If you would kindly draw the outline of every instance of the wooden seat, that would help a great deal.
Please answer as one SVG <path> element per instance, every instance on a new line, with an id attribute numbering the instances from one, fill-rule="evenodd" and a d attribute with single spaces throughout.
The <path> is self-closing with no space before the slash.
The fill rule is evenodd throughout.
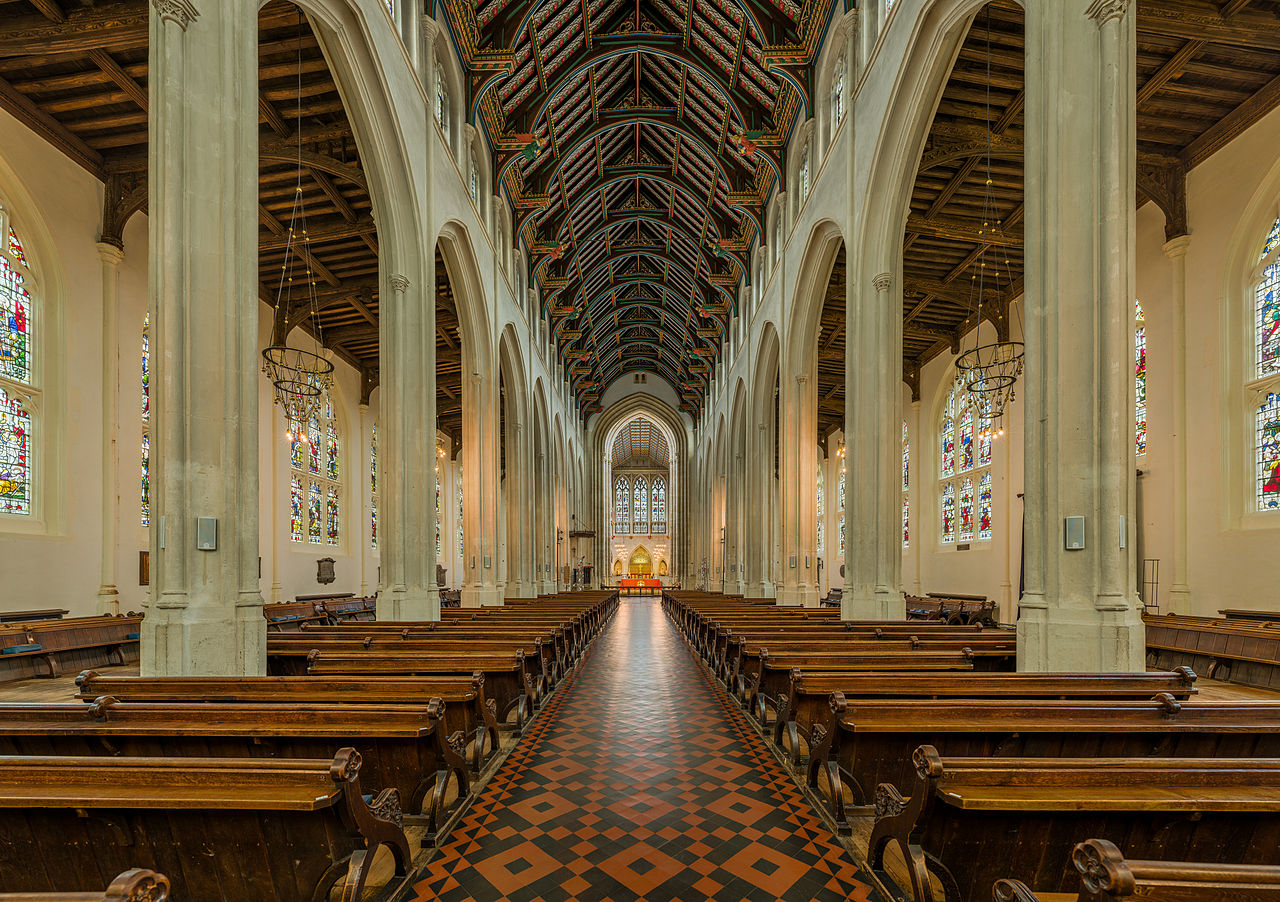
<path id="1" fill-rule="evenodd" d="M 43 620 L 0 625 L 0 682 L 38 677 L 57 677 L 67 670 L 131 663 L 138 660 L 141 623 L 141 615 L 132 614 Z"/>
<path id="2" fill-rule="evenodd" d="M 8 611 L 0 612 L 0 624 L 60 619 L 70 612 L 66 609 L 54 608 L 39 609 Z"/>
<path id="3" fill-rule="evenodd" d="M 84 891 L 53 891 L 9 893 L 0 890 L 0 902 L 166 902 L 169 898 L 169 881 L 165 876 L 150 870 L 135 868 L 122 873 L 112 880 L 104 892 Z"/>
<path id="4" fill-rule="evenodd" d="M 1279 624 L 1189 617 L 1182 615 L 1144 615 L 1148 665 L 1154 667 L 1189 666 L 1209 677 L 1266 688 L 1280 689 L 1280 633 Z"/>
<path id="5" fill-rule="evenodd" d="M 998 880 L 993 889 L 993 902 L 1119 902 L 1126 899 L 1144 899 L 1165 902 L 1222 902 L 1227 899 L 1242 902 L 1277 902 L 1280 898 L 1280 867 L 1199 862 L 1127 860 L 1116 845 L 1105 840 L 1090 839 L 1074 847 L 1071 862 L 1079 876 L 1079 893 L 1034 893 L 1023 881 L 1008 879 Z"/>
<path id="6" fill-rule="evenodd" d="M 393 887 L 402 886 L 410 866 L 410 848 L 401 824 L 400 801 L 395 790 L 384 790 L 367 803 L 362 797 L 359 754 L 345 747 L 330 760 L 260 758 L 0 757 L 0 884 L 9 890 L 32 893 L 71 889 L 86 891 L 100 889 L 98 870 L 121 871 L 129 864 L 159 865 L 170 880 L 175 898 L 195 902 L 244 902 L 251 899 L 308 902 L 326 898 L 330 888 L 340 888 L 344 899 L 361 899 L 375 854 L 385 846 L 394 861 Z M 96 867 L 88 871 L 76 864 L 85 849 L 92 849 Z M 45 866 L 29 867 L 34 858 Z"/>
<path id="7" fill-rule="evenodd" d="M 328 616 L 322 604 L 312 601 L 297 601 L 263 605 L 263 615 L 267 622 L 268 633 L 298 630 L 304 623 L 328 623 Z"/>

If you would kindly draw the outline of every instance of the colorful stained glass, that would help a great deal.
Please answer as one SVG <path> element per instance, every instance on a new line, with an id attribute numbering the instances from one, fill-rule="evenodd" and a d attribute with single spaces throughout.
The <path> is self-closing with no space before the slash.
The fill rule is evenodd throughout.
<path id="1" fill-rule="evenodd" d="M 989 472 L 982 475 L 979 485 L 979 539 L 988 539 L 992 538 L 992 487 L 991 476 Z"/>
<path id="2" fill-rule="evenodd" d="M 309 422 L 307 430 L 308 469 L 311 474 L 320 475 L 321 434 L 320 421 L 318 417 L 313 417 Z"/>
<path id="3" fill-rule="evenodd" d="M 141 417 L 144 422 L 149 421 L 150 402 L 149 393 L 149 378 L 150 374 L 149 367 L 149 312 L 144 319 L 141 347 L 141 386 L 142 390 L 141 407 Z"/>
<path id="4" fill-rule="evenodd" d="M 632 507 L 633 519 L 632 529 L 635 534 L 647 534 L 649 530 L 648 515 L 649 501 L 647 480 L 639 476 L 635 481 L 632 495 L 633 501 Z"/>
<path id="5" fill-rule="evenodd" d="M 335 481 L 339 480 L 339 444 L 336 425 L 335 421 L 331 420 L 327 423 L 326 448 L 326 475 L 328 479 Z"/>
<path id="6" fill-rule="evenodd" d="M 1257 506 L 1259 511 L 1280 510 L 1280 393 L 1271 392 L 1267 395 L 1265 401 L 1258 409 L 1256 419 L 1256 468 Z"/>
<path id="7" fill-rule="evenodd" d="M 480 197 L 479 180 L 477 167 L 473 155 L 471 158 L 469 168 L 469 186 L 472 199 L 478 206 Z"/>
<path id="8" fill-rule="evenodd" d="M 326 540 L 328 545 L 338 545 L 340 538 L 340 518 L 339 495 L 336 488 L 330 487 L 327 492 L 326 511 Z"/>
<path id="9" fill-rule="evenodd" d="M 945 478 L 954 475 L 956 460 L 954 408 L 954 389 L 948 400 L 940 431 L 940 475 Z"/>
<path id="10" fill-rule="evenodd" d="M 304 537 L 303 512 L 304 505 L 302 484 L 300 478 L 295 475 L 291 477 L 290 496 L 290 539 L 294 542 L 302 542 Z"/>
<path id="11" fill-rule="evenodd" d="M 1274 262 L 1264 269 L 1255 293 L 1256 313 L 1255 326 L 1257 369 L 1256 376 L 1260 378 L 1280 373 L 1280 262 Z"/>
<path id="12" fill-rule="evenodd" d="M 628 479 L 622 478 L 617 481 L 615 488 L 614 535 L 631 535 L 630 516 L 630 485 Z"/>
<path id="13" fill-rule="evenodd" d="M 370 492 L 376 495 L 378 489 L 378 436 L 377 425 L 375 424 L 372 429 L 370 448 Z"/>
<path id="14" fill-rule="evenodd" d="M 806 149 L 802 158 L 799 170 L 799 179 L 800 196 L 802 202 L 806 199 L 810 189 L 810 155 Z"/>
<path id="15" fill-rule="evenodd" d="M 902 546 L 905 548 L 909 547 L 910 530 L 909 499 L 905 494 L 902 499 Z"/>
<path id="16" fill-rule="evenodd" d="M 652 509 L 651 532 L 657 535 L 664 535 L 666 531 L 666 513 L 667 495 L 665 479 L 661 477 L 654 477 L 651 496 L 652 500 Z"/>
<path id="17" fill-rule="evenodd" d="M 460 561 L 465 569 L 464 530 L 463 476 L 462 462 L 458 461 L 456 471 L 457 488 L 456 493 L 456 537 L 457 553 Z"/>
<path id="18" fill-rule="evenodd" d="M 820 459 L 817 473 L 816 486 L 816 540 L 818 557 L 823 557 L 825 550 L 825 499 L 822 462 Z"/>
<path id="19" fill-rule="evenodd" d="M 25 250 L 12 227 L 8 229 L 8 249 L 10 254 L 20 263 L 24 266 L 29 267 L 29 263 L 25 254 Z"/>
<path id="20" fill-rule="evenodd" d="M 978 438 L 978 456 L 977 467 L 988 466 L 991 462 L 993 433 L 990 431 L 993 427 L 980 418 L 979 421 L 982 424 Z"/>
<path id="21" fill-rule="evenodd" d="M 370 516 L 370 526 L 371 548 L 376 551 L 378 547 L 378 501 L 376 496 L 371 497 Z"/>
<path id="22" fill-rule="evenodd" d="M 437 121 L 443 128 L 447 126 L 448 100 L 447 85 L 443 68 L 438 62 L 435 71 L 435 114 Z"/>
<path id="23" fill-rule="evenodd" d="M 959 431 L 960 440 L 959 461 L 959 471 L 964 472 L 973 469 L 975 462 L 974 435 L 974 420 L 972 408 L 966 406 L 961 416 Z"/>
<path id="24" fill-rule="evenodd" d="M 24 278 L 21 272 L 11 265 L 7 258 L 0 256 L 0 375 L 21 383 L 31 383 L 31 367 L 30 352 L 32 339 L 30 313 L 31 298 L 23 286 Z"/>
<path id="25" fill-rule="evenodd" d="M 1259 261 L 1265 259 L 1267 255 L 1280 246 L 1280 218 L 1277 218 L 1266 238 L 1264 244 L 1262 251 L 1259 257 Z"/>
<path id="26" fill-rule="evenodd" d="M 31 453 L 31 417 L 20 400 L 0 388 L 0 513 L 9 514 L 28 515 L 32 513 Z"/>
<path id="27" fill-rule="evenodd" d="M 974 537 L 974 489 L 972 480 L 966 477 L 961 484 L 959 497 L 960 511 L 960 518 L 959 541 L 971 541 Z"/>
<path id="28" fill-rule="evenodd" d="M 831 92 L 832 127 L 839 126 L 842 121 L 844 113 L 845 59 L 842 55 L 836 62 L 833 74 Z"/>
<path id="29" fill-rule="evenodd" d="M 910 450 L 909 437 L 906 421 L 904 420 L 902 424 L 902 488 L 904 492 L 909 488 L 910 482 L 910 475 L 909 454 Z"/>
<path id="30" fill-rule="evenodd" d="M 290 439 L 290 458 L 291 466 L 297 470 L 305 469 L 306 447 L 305 436 L 298 421 L 290 419 L 287 428 Z"/>
<path id="31" fill-rule="evenodd" d="M 955 488 L 953 484 L 947 483 L 942 489 L 941 511 L 942 543 L 954 543 L 956 533 Z"/>
<path id="32" fill-rule="evenodd" d="M 141 525 L 149 528 L 150 512 L 149 471 L 150 444 L 149 434 L 144 431 L 141 441 L 140 494 L 141 498 Z"/>
<path id="33" fill-rule="evenodd" d="M 441 484 L 439 466 L 435 466 L 435 542 L 436 559 L 438 563 L 442 556 L 442 540 L 441 509 L 442 499 Z"/>
<path id="34" fill-rule="evenodd" d="M 322 519 L 323 498 L 320 483 L 312 481 L 309 485 L 308 512 L 308 541 L 314 543 L 320 543 L 322 539 L 323 524 Z"/>
<path id="35" fill-rule="evenodd" d="M 846 524 L 845 520 L 846 500 L 846 475 L 842 466 L 837 488 L 838 496 L 838 509 L 837 513 L 838 521 L 838 552 L 840 560 L 844 560 L 846 548 Z"/>
<path id="36" fill-rule="evenodd" d="M 1147 406 L 1146 402 L 1147 386 L 1145 316 L 1141 303 L 1135 300 L 1135 364 L 1136 404 L 1135 408 L 1136 430 L 1136 450 L 1139 455 L 1147 453 Z"/>

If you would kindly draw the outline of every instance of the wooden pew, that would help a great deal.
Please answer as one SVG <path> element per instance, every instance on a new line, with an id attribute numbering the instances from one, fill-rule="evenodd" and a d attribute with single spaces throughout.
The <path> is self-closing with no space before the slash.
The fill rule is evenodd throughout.
<path id="1" fill-rule="evenodd" d="M 906 611 L 908 619 L 918 620 L 943 621 L 953 625 L 980 623 L 992 627 L 998 626 L 995 615 L 996 605 L 985 596 L 957 594 L 953 593 L 928 593 L 925 597 L 913 596 L 906 596 Z"/>
<path id="2" fill-rule="evenodd" d="M 376 617 L 376 597 L 357 597 L 352 595 L 348 597 L 334 598 L 326 598 L 320 602 L 328 619 L 328 624 L 337 624 L 356 621 L 373 621 Z"/>
<path id="3" fill-rule="evenodd" d="M 858 699 L 832 698 L 832 715 L 824 729 L 817 728 L 807 776 L 809 786 L 827 793 L 832 814 L 841 829 L 848 829 L 848 805 L 869 806 L 880 783 L 904 785 L 909 781 L 912 751 L 924 743 L 939 748 L 946 755 L 1051 758 L 1115 757 L 1157 755 L 1164 757 L 1280 757 L 1280 703 L 1179 701 L 1164 693 L 1148 701 L 1068 699 L 1015 700 L 965 699 L 938 700 Z"/>
<path id="4" fill-rule="evenodd" d="M 11 623 L 0 626 L 0 681 L 59 676 L 65 671 L 130 663 L 138 661 L 141 615 L 129 614 Z"/>
<path id="5" fill-rule="evenodd" d="M 1263 624 L 1250 626 L 1246 622 L 1184 617 L 1180 615 L 1144 615 L 1148 666 L 1158 668 L 1186 665 L 1211 678 L 1280 690 L 1280 630 Z"/>
<path id="6" fill-rule="evenodd" d="M 69 611 L 65 609 L 48 608 L 50 609 L 38 609 L 11 611 L 0 611 L 0 624 L 62 619 Z"/>
<path id="7" fill-rule="evenodd" d="M 478 772 L 487 758 L 499 750 L 500 742 L 495 703 L 485 697 L 484 672 L 426 677 L 363 677 L 356 679 L 334 679 L 317 677 L 148 677 L 104 675 L 87 670 L 76 677 L 77 698 L 88 703 L 106 695 L 133 702 L 151 702 L 290 705 L 315 704 L 425 705 L 434 697 L 445 702 L 446 736 L 461 731 L 471 744 L 470 766 Z"/>
<path id="8" fill-rule="evenodd" d="M 1156 858 L 1171 846 L 1183 857 L 1210 862 L 1273 863 L 1280 834 L 1280 760 L 1132 758 L 1120 757 L 1070 759 L 945 757 L 932 745 L 922 745 L 908 759 L 915 771 L 910 783 L 884 784 L 877 791 L 877 815 L 868 850 L 868 865 L 885 880 L 885 850 L 893 844 L 905 859 L 913 902 L 960 902 L 984 897 L 999 878 L 1010 877 L 1051 893 L 1077 889 L 1079 876 L 1071 865 L 1071 846 L 1057 838 L 1072 834 L 1126 836 L 1125 854 L 1137 859 Z M 931 877 L 942 885 L 936 892 Z"/>
<path id="9" fill-rule="evenodd" d="M 1218 611 L 1227 620 L 1236 620 L 1273 623 L 1280 625 L 1280 611 L 1229 609 L 1222 609 Z"/>
<path id="10" fill-rule="evenodd" d="M 263 615 L 268 623 L 268 633 L 299 630 L 304 623 L 328 623 L 328 617 L 320 603 L 309 601 L 270 603 L 263 606 Z"/>
<path id="11" fill-rule="evenodd" d="M 1078 893 L 1036 893 L 1020 880 L 1000 879 L 993 887 L 993 902 L 1120 902 L 1131 899 L 1165 902 L 1280 902 L 1280 867 L 1200 862 L 1138 860 L 1126 859 L 1117 846 L 1107 840 L 1091 839 L 1074 846 L 1071 863 L 1077 872 L 1080 888 Z"/>
<path id="12" fill-rule="evenodd" d="M 794 766 L 801 764 L 800 738 L 811 748 L 813 726 L 827 726 L 835 694 L 844 699 L 949 699 L 954 698 L 1019 699 L 1112 699 L 1147 700 L 1163 692 L 1179 700 L 1187 700 L 1195 691 L 1196 674 L 1185 667 L 1166 673 L 1085 674 L 1063 673 L 983 673 L 909 672 L 870 673 L 858 671 L 818 671 L 793 667 L 789 673 L 789 692 L 780 703 L 772 730 L 773 742 L 789 751 Z"/>
<path id="13" fill-rule="evenodd" d="M 108 886 L 105 892 L 83 891 L 51 891 L 10 893 L 0 890 L 0 902 L 166 902 L 169 898 L 169 881 L 165 876 L 150 870 L 135 868 L 119 874 Z"/>
<path id="14" fill-rule="evenodd" d="M 47 704 L 0 704 L 0 755 L 50 756 L 114 754 L 135 757 L 231 757 L 330 758 L 339 748 L 354 747 L 364 760 L 364 781 L 369 790 L 396 789 L 405 812 L 420 817 L 429 840 L 434 840 L 450 813 L 446 799 L 451 779 L 458 804 L 464 803 L 470 791 L 470 778 L 462 757 L 463 735 L 445 736 L 444 703 L 436 697 L 423 705 L 203 703 L 197 706 L 166 702 L 124 702 L 107 695 L 86 706 L 75 702 Z"/>
<path id="15" fill-rule="evenodd" d="M 101 888 L 101 871 L 116 872 L 136 863 L 162 870 L 170 880 L 174 897 L 189 902 L 313 902 L 327 898 L 330 887 L 352 901 L 362 898 L 376 851 L 387 848 L 395 865 L 389 891 L 404 884 L 410 865 L 410 846 L 401 824 L 400 801 L 393 790 L 383 790 L 367 804 L 362 797 L 359 754 L 346 747 L 330 760 L 260 758 L 0 757 L 0 887 L 21 892 Z"/>
<path id="16" fill-rule="evenodd" d="M 307 675 L 337 677 L 370 676 L 416 676 L 449 675 L 479 671 L 484 674 L 487 694 L 495 701 L 497 718 L 501 723 L 514 714 L 516 720 L 515 729 L 518 734 L 534 709 L 535 693 L 531 675 L 525 664 L 523 652 L 518 650 L 514 654 L 462 652 L 430 652 L 403 656 L 381 653 L 359 652 L 335 653 L 313 650 L 307 659 Z"/>

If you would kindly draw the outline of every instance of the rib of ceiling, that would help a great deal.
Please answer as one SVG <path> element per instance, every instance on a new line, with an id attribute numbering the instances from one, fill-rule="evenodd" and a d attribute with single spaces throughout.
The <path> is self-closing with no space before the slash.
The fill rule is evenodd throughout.
<path id="1" fill-rule="evenodd" d="M 782 178 L 784 146 L 792 128 L 811 108 L 812 61 L 833 0 L 630 0 L 446 0 L 446 8 L 471 76 L 471 105 L 495 147 L 495 186 L 512 200 L 518 236 L 530 253 L 531 280 L 538 284 L 585 417 L 599 409 L 598 395 L 609 382 L 630 371 L 655 372 L 680 388 L 685 410 L 699 410 L 747 268 L 749 249 L 760 233 L 764 202 Z"/>

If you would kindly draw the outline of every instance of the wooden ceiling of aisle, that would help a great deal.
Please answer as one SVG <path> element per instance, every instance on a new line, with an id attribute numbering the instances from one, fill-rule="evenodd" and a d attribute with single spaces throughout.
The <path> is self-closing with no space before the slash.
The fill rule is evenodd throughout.
<path id="1" fill-rule="evenodd" d="M 748 119 L 725 131 L 723 104 L 682 105 L 675 119 L 660 112 L 675 72 L 690 95 L 710 78 L 727 10 L 748 9 L 764 23 L 763 5 L 660 4 L 637 19 L 606 3 L 608 22 L 592 19 L 592 32 L 617 31 L 645 51 L 615 56 L 606 43 L 593 52 L 585 75 L 552 78 L 554 90 L 544 106 L 533 103 L 538 70 L 524 37 L 502 33 L 505 21 L 519 19 L 533 0 L 485 0 L 476 4 L 478 32 L 516 50 L 516 76 L 483 104 L 483 114 L 539 137 L 544 149 L 523 172 L 510 171 L 524 197 L 548 196 L 550 205 L 517 210 L 553 288 L 586 301 L 590 314 L 565 349 L 594 355 L 575 366 L 579 391 L 638 364 L 627 347 L 662 344 L 660 368 L 696 391 L 704 376 L 698 353 L 724 324 L 714 281 L 731 280 L 753 230 L 728 206 L 727 184 L 759 185 L 727 138 L 751 125 L 778 125 L 759 111 L 778 99 L 744 76 L 729 94 Z M 904 379 L 913 384 L 923 363 L 957 346 L 971 308 L 969 278 L 985 244 L 978 236 L 984 190 L 987 122 L 993 128 L 992 193 L 1004 238 L 995 257 L 1005 271 L 1004 301 L 1018 292 L 1021 280 L 1023 33 L 1021 10 L 1007 0 L 991 4 L 991 108 L 987 116 L 987 16 L 978 14 L 942 98 L 918 173 L 904 244 Z M 303 135 L 305 197 L 324 342 L 365 374 L 365 391 L 377 383 L 377 236 L 359 154 L 336 88 L 312 32 L 290 2 L 271 0 L 260 15 L 260 270 L 262 299 L 273 300 L 295 186 L 297 132 Z M 146 204 L 147 0 L 0 0 L 0 105 L 108 185 L 103 237 L 118 236 L 122 217 Z M 1138 0 L 1139 204 L 1154 199 L 1166 213 L 1170 236 L 1185 230 L 1184 174 L 1280 103 L 1280 0 Z M 832 278 L 820 339 L 820 430 L 824 436 L 843 419 L 843 278 Z M 460 437 L 460 360 L 457 321 L 446 280 L 440 280 L 441 428 Z M 684 25 L 704 37 L 687 60 L 667 45 L 671 9 L 698 12 Z M 823 4 L 786 5 L 787 15 L 768 18 L 787 36 Z M 737 236 L 721 258 L 703 244 L 708 234 Z M 562 2 L 535 16 L 543 30 L 557 26 Z M 700 118 L 708 109 L 721 115 L 719 133 L 706 132 Z M 689 204 L 688 187 L 708 188 L 709 205 Z M 499 146 L 499 164 L 521 155 L 524 145 Z M 298 49 L 302 49 L 302 103 L 298 110 Z M 305 311 L 294 310 L 288 322 L 308 328 Z M 696 308 L 705 304 L 718 323 L 701 322 Z M 552 253 L 563 233 L 574 254 Z M 752 55 L 753 30 L 736 31 Z M 777 156 L 769 132 L 761 153 Z M 483 71 L 485 48 L 471 48 Z"/>

